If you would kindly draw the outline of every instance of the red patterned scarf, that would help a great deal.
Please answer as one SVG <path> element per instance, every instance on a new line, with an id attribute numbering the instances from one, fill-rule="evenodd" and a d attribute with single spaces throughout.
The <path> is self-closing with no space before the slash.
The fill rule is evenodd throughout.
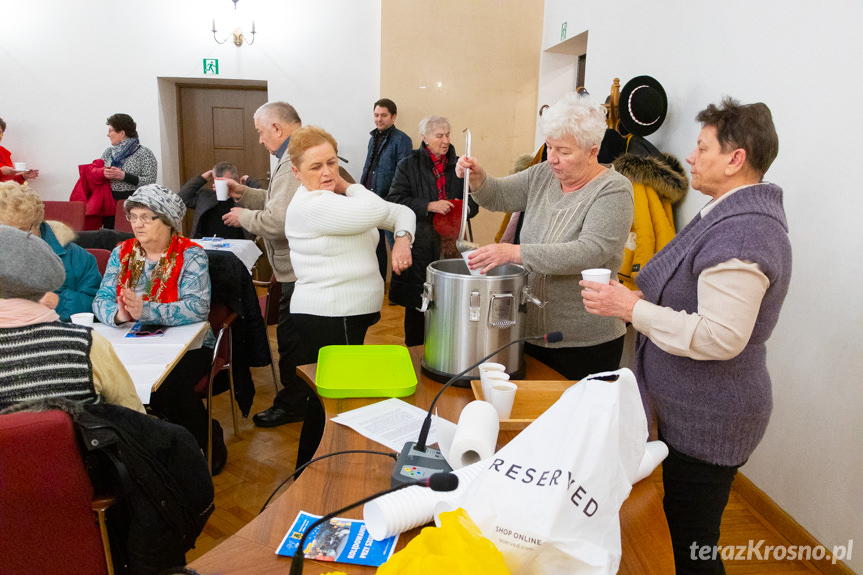
<path id="1" fill-rule="evenodd" d="M 185 250 L 191 246 L 200 246 L 175 232 L 167 250 L 161 257 L 148 280 L 147 289 L 142 297 L 143 301 L 151 301 L 161 303 L 177 302 L 179 277 L 182 270 Z M 146 256 L 138 241 L 133 238 L 122 242 L 120 252 L 120 269 L 118 274 L 117 293 L 119 298 L 121 289 L 124 286 L 134 290 L 141 278 L 146 260 Z"/>
<path id="2" fill-rule="evenodd" d="M 438 200 L 444 200 L 446 199 L 445 179 L 445 172 L 447 165 L 447 155 L 437 156 L 431 152 L 425 142 L 422 143 L 422 148 L 429 156 L 432 162 L 432 171 L 435 178 L 438 191 Z"/>

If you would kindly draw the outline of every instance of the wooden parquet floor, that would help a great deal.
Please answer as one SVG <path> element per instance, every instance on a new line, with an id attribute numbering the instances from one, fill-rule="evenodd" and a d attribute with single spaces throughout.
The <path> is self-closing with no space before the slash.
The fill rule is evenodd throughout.
<path id="1" fill-rule="evenodd" d="M 225 430 L 229 455 L 225 470 L 214 478 L 216 509 L 196 543 L 196 547 L 187 554 L 187 560 L 191 561 L 209 551 L 253 519 L 274 489 L 294 470 L 301 423 L 288 424 L 274 429 L 255 428 L 250 418 L 240 418 L 240 438 L 229 434 L 232 430 L 230 408 L 225 394 L 214 398 L 215 417 L 220 420 Z M 730 500 L 723 516 L 721 546 L 739 546 L 764 540 L 764 545 L 790 545 L 787 540 L 732 489 Z M 726 560 L 727 575 L 778 574 L 791 575 L 821 573 L 809 561 L 743 560 Z M 370 329 L 366 339 L 367 344 L 403 344 L 403 307 L 391 306 L 384 302 L 381 321 Z M 256 395 L 251 415 L 269 407 L 275 394 L 270 367 L 253 368 L 253 377 L 256 384 Z M 657 470 L 652 477 L 661 493 L 661 471 Z M 275 349 L 275 327 L 271 326 L 269 333 L 273 349 Z"/>

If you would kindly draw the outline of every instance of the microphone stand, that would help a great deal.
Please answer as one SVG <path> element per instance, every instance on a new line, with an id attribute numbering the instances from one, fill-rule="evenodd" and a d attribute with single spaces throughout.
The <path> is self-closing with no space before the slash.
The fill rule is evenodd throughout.
<path id="1" fill-rule="evenodd" d="M 457 476 L 446 473 L 423 479 L 416 480 L 401 484 L 383 491 L 378 492 L 323 516 L 314 522 L 305 530 L 292 559 L 290 575 L 302 575 L 304 562 L 304 548 L 308 535 L 321 525 L 337 516 L 377 498 L 405 488 L 418 485 L 432 488 L 435 491 L 451 491 L 458 487 L 458 480 Z M 431 477 L 440 478 L 440 481 L 434 481 Z M 439 477 L 443 475 L 447 477 Z"/>
<path id="2" fill-rule="evenodd" d="M 412 481 L 412 474 L 422 475 L 431 472 L 451 471 L 452 469 L 445 460 L 439 450 L 428 448 L 426 444 L 430 431 L 434 407 L 444 391 L 466 374 L 510 346 L 519 343 L 532 340 L 542 339 L 550 343 L 562 341 L 562 332 L 552 332 L 537 336 L 530 336 L 519 338 L 508 343 L 489 354 L 454 376 L 445 383 L 433 399 L 422 425 L 418 439 L 415 443 L 407 442 L 400 453 L 391 477 L 391 485 L 397 485 L 403 481 Z"/>

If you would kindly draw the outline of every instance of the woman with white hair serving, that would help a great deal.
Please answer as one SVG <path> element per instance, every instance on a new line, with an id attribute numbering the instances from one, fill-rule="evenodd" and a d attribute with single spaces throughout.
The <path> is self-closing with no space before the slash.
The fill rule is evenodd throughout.
<path id="1" fill-rule="evenodd" d="M 472 197 L 482 206 L 493 211 L 525 212 L 520 245 L 494 244 L 481 247 L 470 256 L 470 267 L 486 273 L 494 267 L 508 263 L 521 264 L 529 273 L 529 283 L 534 294 L 545 304 L 543 308 L 529 305 L 525 332 L 530 336 L 561 330 L 564 340 L 555 344 L 525 345 L 525 351 L 570 379 L 580 379 L 589 374 L 619 368 L 626 325 L 620 319 L 592 316 L 584 308 L 578 283 L 583 270 L 594 268 L 619 269 L 634 213 L 633 190 L 630 181 L 610 167 L 598 163 L 597 154 L 606 128 L 604 107 L 587 97 L 571 93 L 545 111 L 542 117 L 548 160 L 515 175 L 499 179 L 488 176 L 475 157 L 459 158 L 456 173 L 461 176 L 469 168 Z"/>

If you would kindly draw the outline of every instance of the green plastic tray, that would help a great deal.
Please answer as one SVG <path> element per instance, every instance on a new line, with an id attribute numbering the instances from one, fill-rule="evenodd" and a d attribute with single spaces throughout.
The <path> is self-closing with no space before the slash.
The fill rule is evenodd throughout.
<path id="1" fill-rule="evenodd" d="M 405 397 L 415 393 L 417 382 L 416 373 L 407 348 L 395 345 L 333 345 L 321 348 L 319 352 L 316 376 L 316 384 L 319 396 L 329 398 L 381 397 Z"/>

